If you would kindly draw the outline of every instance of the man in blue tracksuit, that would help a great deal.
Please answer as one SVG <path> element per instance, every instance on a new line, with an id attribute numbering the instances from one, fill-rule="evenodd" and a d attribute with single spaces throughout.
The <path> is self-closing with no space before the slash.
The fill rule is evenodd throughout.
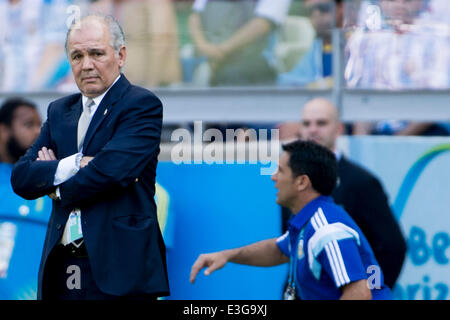
<path id="1" fill-rule="evenodd" d="M 198 272 L 204 267 L 208 267 L 205 271 L 205 276 L 222 267 L 228 262 L 260 266 L 273 266 L 290 261 L 289 282 L 285 294 L 285 299 L 293 299 L 297 296 L 303 299 L 391 299 L 390 289 L 384 284 L 382 271 L 366 238 L 351 217 L 329 197 L 335 186 L 337 178 L 337 166 L 334 154 L 324 147 L 309 141 L 296 141 L 283 146 L 284 152 L 280 158 L 277 172 L 272 177 L 278 190 L 277 203 L 288 208 L 295 214 L 289 225 L 288 230 L 283 236 L 258 242 L 244 247 L 207 254 L 201 254 L 191 269 L 191 283 L 195 280 Z"/>

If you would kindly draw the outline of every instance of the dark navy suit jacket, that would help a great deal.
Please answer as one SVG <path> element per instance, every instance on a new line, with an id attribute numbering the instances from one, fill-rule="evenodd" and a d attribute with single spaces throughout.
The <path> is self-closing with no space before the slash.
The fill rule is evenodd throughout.
<path id="1" fill-rule="evenodd" d="M 95 157 L 89 164 L 60 186 L 61 201 L 54 201 L 45 241 L 39 273 L 38 298 L 45 298 L 45 287 L 50 275 L 45 274 L 48 255 L 60 240 L 65 224 L 72 209 L 77 207 L 81 209 L 82 230 L 95 282 L 103 292 L 114 295 L 143 294 L 168 295 L 169 291 L 165 255 L 165 247 L 158 224 L 154 199 L 155 185 L 155 175 L 162 123 L 162 105 L 160 100 L 148 90 L 130 84 L 122 74 L 119 79 L 103 98 L 90 123 L 83 146 L 83 155 Z M 44 146 L 53 150 L 58 160 L 77 153 L 77 126 L 82 109 L 81 94 L 74 94 L 49 104 L 47 119 L 37 140 L 22 158 L 15 164 L 11 179 L 14 192 L 27 199 L 34 199 L 48 194 L 56 190 L 53 184 L 58 161 L 35 161 L 39 150 Z"/>
<path id="2" fill-rule="evenodd" d="M 332 195 L 336 203 L 342 205 L 361 229 L 371 245 L 377 260 L 384 274 L 384 281 L 389 287 L 393 287 L 401 271 L 406 254 L 407 249 L 406 242 L 401 229 L 390 208 L 388 199 L 378 179 L 370 172 L 342 156 L 338 163 L 338 169 L 339 183 L 336 187 Z"/>

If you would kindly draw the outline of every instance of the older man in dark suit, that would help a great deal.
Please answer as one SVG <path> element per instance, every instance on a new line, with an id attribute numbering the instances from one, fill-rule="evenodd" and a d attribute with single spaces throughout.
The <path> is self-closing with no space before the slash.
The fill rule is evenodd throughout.
<path id="1" fill-rule="evenodd" d="M 77 85 L 81 92 L 58 100 L 49 105 L 47 119 L 37 140 L 14 167 L 11 180 L 16 193 L 27 199 L 32 199 L 48 194 L 54 199 L 52 213 L 48 227 L 39 274 L 38 299 L 117 299 L 121 298 L 144 299 L 167 295 L 169 291 L 165 257 L 165 247 L 158 224 L 154 199 L 155 177 L 162 122 L 162 105 L 159 99 L 148 90 L 131 85 L 121 72 L 126 60 L 126 50 L 122 28 L 111 16 L 91 15 L 82 19 L 79 24 L 73 24 L 67 35 L 66 46 L 67 53 Z"/>

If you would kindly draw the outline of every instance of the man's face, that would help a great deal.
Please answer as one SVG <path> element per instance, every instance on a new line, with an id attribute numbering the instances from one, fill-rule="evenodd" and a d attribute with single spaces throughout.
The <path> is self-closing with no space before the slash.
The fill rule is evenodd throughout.
<path id="1" fill-rule="evenodd" d="M 381 0 L 380 4 L 383 14 L 388 21 L 397 21 L 403 23 L 413 23 L 414 18 L 419 14 L 423 6 L 423 0 Z"/>
<path id="2" fill-rule="evenodd" d="M 41 117 L 35 109 L 25 106 L 21 106 L 16 109 L 14 113 L 13 118 L 9 132 L 10 132 L 9 138 L 7 142 L 7 150 L 14 159 L 18 160 L 34 142 L 37 138 L 40 132 L 41 126 Z"/>
<path id="3" fill-rule="evenodd" d="M 305 6 L 311 20 L 311 22 L 316 32 L 319 37 L 328 36 L 330 35 L 333 24 L 335 18 L 334 11 L 334 1 L 330 0 L 305 0 Z"/>
<path id="4" fill-rule="evenodd" d="M 288 152 L 284 152 L 280 157 L 277 171 L 273 174 L 271 179 L 275 182 L 275 187 L 278 189 L 276 202 L 280 205 L 288 207 L 298 195 L 295 184 L 295 180 L 296 180 L 293 176 L 292 171 L 289 165 L 289 160 L 290 156 Z"/>
<path id="5" fill-rule="evenodd" d="M 341 130 L 341 125 L 338 119 L 337 111 L 331 103 L 323 100 L 313 100 L 306 104 L 303 109 L 302 116 L 302 138 L 313 141 L 324 146 L 334 152 L 336 140 L 340 134 Z"/>
<path id="6" fill-rule="evenodd" d="M 69 36 L 68 43 L 68 56 L 77 86 L 84 95 L 91 98 L 97 97 L 106 91 L 120 74 L 120 68 L 125 64 L 126 52 L 125 46 L 121 48 L 117 55 L 111 45 L 111 35 L 106 25 L 100 19 L 93 17 L 89 17 L 82 21 L 79 29 L 72 30 Z"/>

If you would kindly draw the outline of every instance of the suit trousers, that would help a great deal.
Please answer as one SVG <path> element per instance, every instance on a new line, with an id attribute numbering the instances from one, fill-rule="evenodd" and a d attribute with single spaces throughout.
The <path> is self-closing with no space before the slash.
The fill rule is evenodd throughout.
<path id="1" fill-rule="evenodd" d="M 98 287 L 94 279 L 84 243 L 76 250 L 72 244 L 65 246 L 61 244 L 56 246 L 52 251 L 48 259 L 45 273 L 43 289 L 43 300 L 156 300 L 157 296 L 148 294 L 142 295 L 115 296 L 102 292 Z"/>

